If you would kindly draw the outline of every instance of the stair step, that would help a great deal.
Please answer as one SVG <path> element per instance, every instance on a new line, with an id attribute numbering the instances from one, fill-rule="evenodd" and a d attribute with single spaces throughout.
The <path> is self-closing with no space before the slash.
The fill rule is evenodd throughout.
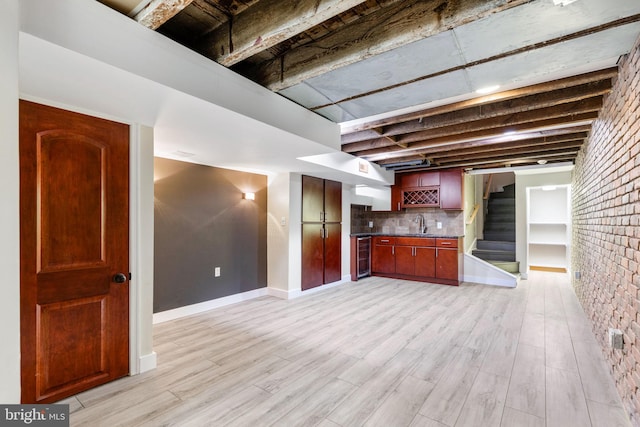
<path id="1" fill-rule="evenodd" d="M 490 193 L 490 197 L 495 198 L 514 198 L 515 196 L 515 184 L 511 184 L 503 187 L 503 191 Z"/>
<path id="2" fill-rule="evenodd" d="M 506 241 L 515 242 L 515 231 L 487 231 L 483 233 L 486 240 L 502 241 Z"/>
<path id="3" fill-rule="evenodd" d="M 477 240 L 476 245 L 477 249 L 496 250 L 511 251 L 515 251 L 515 242 L 511 241 L 501 241 L 481 240 Z"/>
<path id="4" fill-rule="evenodd" d="M 489 207 L 490 206 L 511 206 L 515 207 L 515 198 L 508 198 L 504 197 L 506 198 L 490 198 L 488 202 Z"/>
<path id="5" fill-rule="evenodd" d="M 495 250 L 485 249 L 477 249 L 472 251 L 472 254 L 477 257 L 486 261 L 509 261 L 513 262 L 516 260 L 514 251 Z"/>
<path id="6" fill-rule="evenodd" d="M 512 262 L 496 261 L 488 261 L 488 262 L 501 269 L 510 273 L 515 274 L 519 273 L 519 262 L 517 261 Z"/>
<path id="7" fill-rule="evenodd" d="M 515 223 L 511 222 L 507 222 L 505 223 L 497 223 L 489 224 L 485 223 L 484 232 L 498 232 L 507 231 L 511 232 L 512 230 L 514 233 L 516 228 Z"/>

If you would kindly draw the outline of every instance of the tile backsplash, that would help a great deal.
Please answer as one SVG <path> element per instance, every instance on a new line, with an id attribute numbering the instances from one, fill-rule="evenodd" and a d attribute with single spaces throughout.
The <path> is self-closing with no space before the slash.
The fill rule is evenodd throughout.
<path id="1" fill-rule="evenodd" d="M 419 222 L 415 219 L 419 215 L 423 215 L 427 228 L 426 233 L 431 235 L 458 236 L 464 235 L 464 211 L 452 211 L 435 208 L 413 208 L 402 211 L 372 211 L 370 206 L 358 205 L 351 205 L 351 233 L 415 234 L 419 232 Z M 436 222 L 442 222 L 442 229 L 437 229 Z M 373 222 L 373 228 L 369 227 L 369 221 Z"/>

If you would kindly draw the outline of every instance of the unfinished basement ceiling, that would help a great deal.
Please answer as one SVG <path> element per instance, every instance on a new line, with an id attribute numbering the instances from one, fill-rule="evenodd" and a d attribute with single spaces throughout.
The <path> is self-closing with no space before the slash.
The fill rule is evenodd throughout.
<path id="1" fill-rule="evenodd" d="M 342 126 L 344 151 L 391 168 L 478 168 L 572 161 L 589 131 L 616 74 L 616 62 L 631 49 L 640 32 L 640 0 L 578 0 L 565 5 L 555 5 L 553 0 L 461 0 L 457 1 L 339 0 L 302 0 L 294 2 L 275 0 L 154 0 L 148 4 L 135 1 L 120 11 L 149 27 Z M 481 97 L 474 91 L 499 84 L 500 88 L 494 94 Z"/>

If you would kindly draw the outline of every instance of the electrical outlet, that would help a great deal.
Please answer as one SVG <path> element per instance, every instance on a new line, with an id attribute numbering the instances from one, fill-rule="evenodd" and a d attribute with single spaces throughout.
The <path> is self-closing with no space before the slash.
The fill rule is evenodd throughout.
<path id="1" fill-rule="evenodd" d="M 215 267 L 214 272 L 214 276 L 216 277 L 220 277 L 221 275 L 221 268 L 219 267 Z"/>
<path id="2" fill-rule="evenodd" d="M 284 217 L 281 217 L 281 222 L 280 220 L 281 226 L 286 226 L 287 222 L 286 217 L 282 216 Z"/>
<path id="3" fill-rule="evenodd" d="M 442 222 L 436 222 L 436 228 L 438 229 L 442 229 Z"/>
<path id="4" fill-rule="evenodd" d="M 373 228 L 374 224 L 373 226 L 373 221 L 369 221 L 368 224 L 369 228 Z"/>

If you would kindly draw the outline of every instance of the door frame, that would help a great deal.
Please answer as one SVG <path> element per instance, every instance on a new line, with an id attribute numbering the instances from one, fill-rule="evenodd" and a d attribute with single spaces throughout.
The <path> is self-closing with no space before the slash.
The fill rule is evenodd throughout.
<path id="1" fill-rule="evenodd" d="M 130 128 L 129 151 L 129 266 L 132 277 L 129 283 L 129 375 L 135 375 L 157 368 L 157 357 L 153 349 L 153 304 L 154 204 L 154 182 L 153 173 L 154 141 L 153 128 L 129 121 L 120 117 L 38 98 L 21 95 L 20 99 L 99 118 L 127 124 Z"/>

